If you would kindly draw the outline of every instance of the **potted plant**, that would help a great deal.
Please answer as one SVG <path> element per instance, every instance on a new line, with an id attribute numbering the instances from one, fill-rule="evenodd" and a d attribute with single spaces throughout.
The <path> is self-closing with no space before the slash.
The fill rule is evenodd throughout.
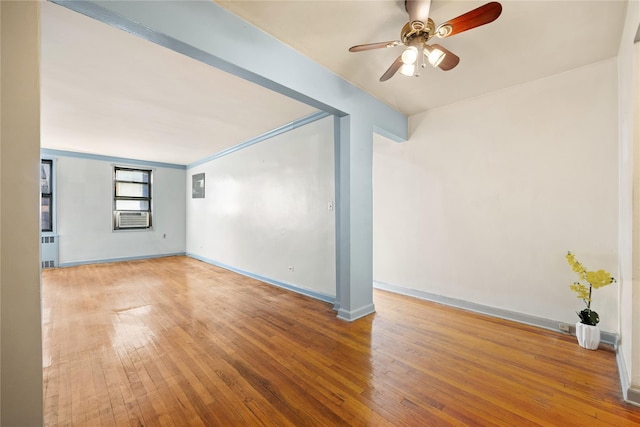
<path id="1" fill-rule="evenodd" d="M 615 278 L 605 270 L 589 271 L 576 259 L 574 254 L 568 251 L 566 258 L 573 271 L 577 273 L 580 280 L 587 282 L 588 286 L 578 281 L 574 282 L 570 287 L 576 293 L 578 298 L 582 299 L 586 305 L 586 308 L 577 313 L 580 319 L 576 324 L 576 335 L 580 346 L 593 350 L 597 350 L 600 340 L 600 331 L 597 325 L 599 321 L 599 317 L 598 313 L 591 309 L 592 295 L 593 288 L 597 289 L 611 284 L 616 282 Z"/>

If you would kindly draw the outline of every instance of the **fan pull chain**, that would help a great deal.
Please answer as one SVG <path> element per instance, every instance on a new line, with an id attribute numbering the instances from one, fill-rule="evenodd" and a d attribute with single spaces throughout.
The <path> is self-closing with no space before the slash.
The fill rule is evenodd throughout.
<path id="1" fill-rule="evenodd" d="M 424 68 L 423 69 L 426 67 L 424 59 L 423 49 L 421 47 L 419 54 L 418 53 L 419 60 L 418 58 L 419 63 L 419 67 L 416 67 L 415 76 L 415 77 L 419 77 L 420 75 L 420 68 Z"/>

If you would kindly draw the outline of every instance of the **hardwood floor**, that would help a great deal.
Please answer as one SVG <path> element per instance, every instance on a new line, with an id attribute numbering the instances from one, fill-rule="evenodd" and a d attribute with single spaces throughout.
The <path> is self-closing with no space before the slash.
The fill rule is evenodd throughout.
<path id="1" fill-rule="evenodd" d="M 42 271 L 45 425 L 106 426 L 256 426 L 334 426 L 437 426 L 441 425 L 524 426 L 640 425 L 640 408 L 622 403 L 614 352 L 603 350 L 591 351 L 580 348 L 573 337 L 376 290 L 375 294 L 376 314 L 350 323 L 337 319 L 331 305 L 274 287 L 186 257 L 168 258 L 54 269 Z"/>

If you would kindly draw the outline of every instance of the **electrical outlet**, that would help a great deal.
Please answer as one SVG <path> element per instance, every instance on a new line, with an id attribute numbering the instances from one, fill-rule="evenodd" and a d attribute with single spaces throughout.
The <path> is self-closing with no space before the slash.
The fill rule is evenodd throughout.
<path id="1" fill-rule="evenodd" d="M 566 323 L 559 323 L 558 327 L 560 331 L 567 333 L 571 332 L 570 331 L 570 325 Z"/>
<path id="2" fill-rule="evenodd" d="M 288 270 L 291 272 L 295 271 L 294 270 L 294 267 L 292 266 L 288 266 Z"/>

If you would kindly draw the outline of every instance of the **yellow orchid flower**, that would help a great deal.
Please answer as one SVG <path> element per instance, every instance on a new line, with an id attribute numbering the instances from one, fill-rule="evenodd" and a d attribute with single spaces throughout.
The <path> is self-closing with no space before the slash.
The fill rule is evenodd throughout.
<path id="1" fill-rule="evenodd" d="M 566 256 L 567 261 L 574 271 L 578 274 L 579 278 L 588 282 L 588 286 L 576 281 L 570 285 L 570 289 L 576 293 L 577 297 L 583 300 L 586 305 L 586 309 L 579 313 L 580 318 L 582 323 L 595 325 L 599 322 L 599 317 L 597 313 L 591 309 L 591 294 L 593 288 L 597 289 L 610 284 L 615 283 L 615 278 L 608 272 L 604 270 L 592 271 L 587 271 L 585 267 L 577 260 L 574 254 L 568 252 Z"/>
<path id="2" fill-rule="evenodd" d="M 570 284 L 570 289 L 577 293 L 578 298 L 580 298 L 586 300 L 590 300 L 589 295 L 589 288 L 578 282 L 574 282 L 571 286 Z"/>
<path id="3" fill-rule="evenodd" d="M 575 255 L 570 252 L 568 252 L 566 256 L 566 258 L 568 262 L 572 268 L 574 272 L 578 273 L 581 278 L 583 279 L 585 278 L 586 270 L 582 265 L 575 257 Z"/>
<path id="4" fill-rule="evenodd" d="M 610 273 L 609 273 L 604 270 L 599 270 L 595 272 L 591 271 L 586 272 L 585 280 L 590 283 L 593 287 L 597 289 L 612 283 L 614 280 Z"/>

